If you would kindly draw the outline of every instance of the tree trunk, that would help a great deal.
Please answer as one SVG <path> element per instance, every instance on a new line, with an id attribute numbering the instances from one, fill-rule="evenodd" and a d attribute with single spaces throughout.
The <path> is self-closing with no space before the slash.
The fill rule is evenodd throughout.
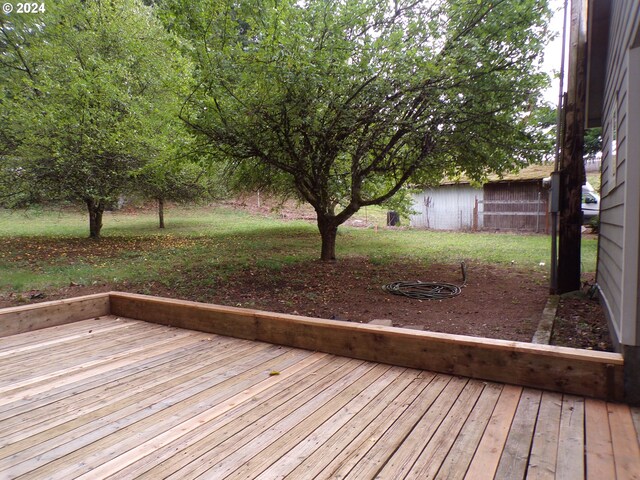
<path id="1" fill-rule="evenodd" d="M 321 246 L 321 260 L 326 261 L 332 261 L 336 259 L 335 248 L 338 225 L 332 218 L 325 218 L 319 215 L 318 216 L 318 226 L 321 236 L 322 245 Z"/>
<path id="2" fill-rule="evenodd" d="M 86 202 L 87 208 L 88 208 L 90 228 L 90 233 L 89 237 L 96 239 L 100 238 L 101 229 L 103 225 L 102 224 L 102 218 L 104 210 L 104 204 L 101 200 L 97 202 L 93 199 L 87 199 Z"/>
<path id="3" fill-rule="evenodd" d="M 582 186 L 585 182 L 585 176 L 583 154 L 586 87 L 586 0 L 580 0 L 571 2 L 571 32 L 570 41 L 573 46 L 569 58 L 569 80 L 565 113 L 565 127 L 561 163 L 561 206 L 559 226 L 558 263 L 557 280 L 557 293 L 561 294 L 580 289 L 582 212 L 581 208 Z"/>
<path id="4" fill-rule="evenodd" d="M 157 199 L 158 203 L 158 210 L 159 222 L 159 226 L 160 230 L 165 228 L 164 217 L 164 200 L 161 196 Z"/>

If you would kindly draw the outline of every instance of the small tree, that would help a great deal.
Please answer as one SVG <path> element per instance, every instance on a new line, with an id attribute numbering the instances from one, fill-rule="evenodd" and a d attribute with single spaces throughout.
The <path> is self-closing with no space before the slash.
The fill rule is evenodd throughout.
<path id="1" fill-rule="evenodd" d="M 222 191 L 218 181 L 208 167 L 190 162 L 165 161 L 161 163 L 151 163 L 147 165 L 136 174 L 134 189 L 145 197 L 156 201 L 158 214 L 159 228 L 165 228 L 165 202 L 170 201 L 182 203 L 200 201 L 213 198 Z"/>
<path id="2" fill-rule="evenodd" d="M 300 198 L 314 206 L 322 240 L 321 259 L 334 260 L 337 228 L 363 206 L 386 203 L 410 181 L 424 184 L 463 173 L 478 181 L 489 173 L 509 170 L 542 154 L 544 148 L 532 124 L 526 119 L 548 77 L 540 73 L 538 61 L 546 40 L 549 12 L 546 1 L 530 0 L 480 2 L 465 0 L 422 2 L 411 0 L 364 0 L 251 1 L 167 2 L 173 6 L 170 25 L 192 38 L 198 69 L 198 87 L 189 98 L 181 116 L 193 131 L 209 141 L 211 150 L 234 162 L 259 167 L 292 187 Z"/>
<path id="3" fill-rule="evenodd" d="M 178 120 L 179 98 L 190 74 L 188 64 L 181 56 L 176 39 L 165 31 L 150 7 L 146 7 L 138 0 L 119 0 L 115 2 L 60 0 L 48 6 L 46 13 L 1 18 L 2 50 L 1 75 L 9 81 L 2 86 L 0 115 L 9 122 L 0 127 L 9 149 L 2 157 L 2 172 L 13 177 L 11 183 L 35 194 L 29 197 L 69 200 L 85 204 L 89 215 L 90 237 L 98 238 L 101 232 L 103 212 L 130 184 L 133 173 L 160 156 L 173 140 L 180 125 Z"/>

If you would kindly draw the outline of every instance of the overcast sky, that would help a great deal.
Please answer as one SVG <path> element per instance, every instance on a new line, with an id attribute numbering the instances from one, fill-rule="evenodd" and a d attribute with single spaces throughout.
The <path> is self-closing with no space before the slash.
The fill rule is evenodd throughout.
<path id="1" fill-rule="evenodd" d="M 551 0 L 550 4 L 555 13 L 551 21 L 550 30 L 557 35 L 554 40 L 550 42 L 545 51 L 543 66 L 544 70 L 552 76 L 552 86 L 545 92 L 544 96 L 545 100 L 557 106 L 559 91 L 559 79 L 554 77 L 559 73 L 561 64 L 562 29 L 563 13 L 563 8 L 564 0 Z M 564 88 L 566 91 L 566 83 Z"/>

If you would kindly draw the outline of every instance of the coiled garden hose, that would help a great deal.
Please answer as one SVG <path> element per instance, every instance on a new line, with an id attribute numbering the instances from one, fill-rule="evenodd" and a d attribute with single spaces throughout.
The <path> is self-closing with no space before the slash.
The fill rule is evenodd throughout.
<path id="1" fill-rule="evenodd" d="M 424 300 L 452 298 L 460 294 L 467 281 L 466 263 L 461 261 L 461 270 L 464 283 L 460 286 L 448 283 L 440 282 L 403 281 L 393 282 L 382 286 L 383 290 L 392 294 L 405 296 L 410 298 Z"/>

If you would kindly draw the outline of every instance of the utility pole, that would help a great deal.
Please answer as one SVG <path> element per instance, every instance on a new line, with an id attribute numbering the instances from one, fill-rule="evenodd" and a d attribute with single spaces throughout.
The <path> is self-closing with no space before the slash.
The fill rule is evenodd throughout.
<path id="1" fill-rule="evenodd" d="M 564 90 L 565 68 L 566 40 L 567 30 L 568 0 L 564 0 L 563 11 L 561 59 L 559 81 L 559 92 L 556 116 L 556 137 L 554 157 L 554 170 L 551 176 L 551 188 L 549 200 L 549 211 L 551 215 L 551 255 L 550 278 L 550 294 L 555 295 L 558 293 L 558 282 L 557 278 L 558 268 L 558 256 L 557 252 L 558 242 L 558 224 L 560 175 L 559 171 L 561 146 L 563 140 L 564 126 L 564 106 L 566 102 L 566 96 Z"/>
<path id="2" fill-rule="evenodd" d="M 587 0 L 571 0 L 570 44 L 567 95 L 565 107 L 565 125 L 560 162 L 560 207 L 557 293 L 561 294 L 580 289 L 582 212 L 581 207 L 582 187 L 585 182 L 585 175 L 583 158 L 586 85 L 586 54 Z"/>

